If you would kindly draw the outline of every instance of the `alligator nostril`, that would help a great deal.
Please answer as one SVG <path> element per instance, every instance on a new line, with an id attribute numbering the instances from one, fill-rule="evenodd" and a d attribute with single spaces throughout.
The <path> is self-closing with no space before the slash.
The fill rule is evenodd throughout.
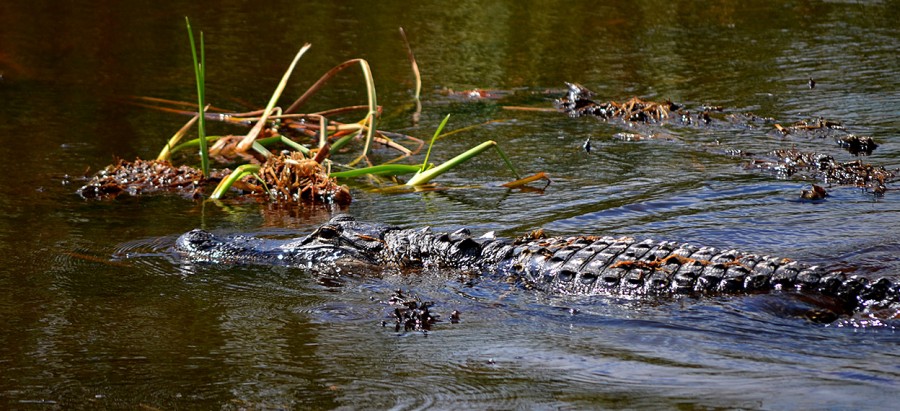
<path id="1" fill-rule="evenodd" d="M 176 240 L 176 248 L 186 251 L 198 251 L 210 246 L 213 242 L 214 236 L 207 231 L 200 229 L 194 229 L 184 234 Z"/>
<path id="2" fill-rule="evenodd" d="M 201 229 L 194 229 L 186 234 L 185 239 L 188 242 L 193 245 L 202 244 L 208 242 L 212 237 L 211 233 Z"/>

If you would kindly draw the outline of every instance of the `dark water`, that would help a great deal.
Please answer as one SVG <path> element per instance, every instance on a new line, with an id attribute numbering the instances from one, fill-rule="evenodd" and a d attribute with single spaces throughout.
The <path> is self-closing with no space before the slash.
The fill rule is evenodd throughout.
<path id="1" fill-rule="evenodd" d="M 890 327 L 821 326 L 779 314 L 777 295 L 647 303 L 619 299 L 546 297 L 505 284 L 469 281 L 452 272 L 361 274 L 324 282 L 298 269 L 193 265 L 166 252 L 178 234 L 199 226 L 222 232 L 281 234 L 306 231 L 332 216 L 329 209 L 282 210 L 243 202 L 205 203 L 171 195 L 86 202 L 74 194 L 86 169 L 97 170 L 117 156 L 151 158 L 187 118 L 125 104 L 131 95 L 191 100 L 194 93 L 183 16 L 206 33 L 209 100 L 237 110 L 262 107 L 296 50 L 305 42 L 312 43 L 285 95 L 297 96 L 331 66 L 358 56 L 370 61 L 384 112 L 381 127 L 426 138 L 446 113 L 453 113 L 449 129 L 504 119 L 439 142 L 436 155 L 441 160 L 487 139 L 496 139 L 524 172 L 547 171 L 554 181 L 543 193 L 501 189 L 510 176 L 494 154 L 486 154 L 438 180 L 447 191 L 382 195 L 357 184 L 348 213 L 365 220 L 517 235 L 541 227 L 553 234 L 610 234 L 660 238 L 774 254 L 873 276 L 896 276 L 900 270 L 900 194 L 895 189 L 878 198 L 857 188 L 830 186 L 828 200 L 814 204 L 795 201 L 807 182 L 743 168 L 741 159 L 723 155 L 727 147 L 759 152 L 793 146 L 830 153 L 843 162 L 854 159 L 826 139 L 798 136 L 784 138 L 759 127 L 637 129 L 556 114 L 503 110 L 502 105 L 549 107 L 568 81 L 583 83 L 605 99 L 644 98 L 721 106 L 734 113 L 749 111 L 787 123 L 820 116 L 843 121 L 851 132 L 874 137 L 881 146 L 864 162 L 900 167 L 900 27 L 896 2 L 747 2 L 727 1 L 565 2 L 452 2 L 340 2 L 328 3 L 196 1 L 159 6 L 148 2 L 97 2 L 91 6 L 34 1 L 0 3 L 0 173 L 0 325 L 0 408 L 251 409 L 322 408 L 638 408 L 891 409 L 900 397 L 900 334 Z M 397 333 L 381 324 L 392 310 L 385 302 L 398 287 L 433 301 L 438 313 L 463 312 L 460 324 L 439 323 L 431 333 Z M 334 79 L 310 104 L 309 111 L 365 102 L 365 91 L 358 71 Z M 412 78 L 397 26 L 408 30 L 425 80 L 422 122 L 411 124 Z M 509 91 L 503 101 L 471 101 L 446 96 L 443 90 L 475 87 Z M 665 137 L 632 143 L 612 138 L 623 131 Z M 579 147 L 590 136 L 594 150 L 587 155 Z"/>

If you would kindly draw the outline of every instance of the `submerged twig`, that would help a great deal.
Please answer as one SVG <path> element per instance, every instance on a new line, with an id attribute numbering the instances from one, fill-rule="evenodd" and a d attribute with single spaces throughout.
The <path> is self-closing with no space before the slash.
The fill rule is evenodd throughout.
<path id="1" fill-rule="evenodd" d="M 550 185 L 552 181 L 549 177 L 545 172 L 540 172 L 524 178 L 503 184 L 502 186 L 508 188 L 519 188 L 535 181 L 541 180 L 545 180 L 546 182 L 545 188 Z"/>

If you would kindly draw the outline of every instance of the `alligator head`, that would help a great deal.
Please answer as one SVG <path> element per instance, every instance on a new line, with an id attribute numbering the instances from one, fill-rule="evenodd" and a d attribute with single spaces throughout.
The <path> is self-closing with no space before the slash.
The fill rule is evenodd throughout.
<path id="1" fill-rule="evenodd" d="M 350 216 L 338 215 L 305 237 L 280 240 L 237 235 L 231 236 L 220 236 L 201 229 L 196 229 L 184 234 L 176 240 L 175 250 L 196 260 L 231 263 L 253 263 L 315 267 L 320 264 L 341 261 L 349 261 L 372 264 L 381 264 L 385 243 L 385 234 L 398 228 L 390 225 L 358 222 Z"/>

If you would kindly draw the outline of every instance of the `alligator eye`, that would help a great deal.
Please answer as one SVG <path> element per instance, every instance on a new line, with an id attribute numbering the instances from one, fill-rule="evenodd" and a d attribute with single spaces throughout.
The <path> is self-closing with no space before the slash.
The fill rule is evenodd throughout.
<path id="1" fill-rule="evenodd" d="M 339 237 L 339 233 L 335 228 L 327 226 L 322 226 L 318 232 L 317 237 L 324 240 L 330 240 Z"/>

